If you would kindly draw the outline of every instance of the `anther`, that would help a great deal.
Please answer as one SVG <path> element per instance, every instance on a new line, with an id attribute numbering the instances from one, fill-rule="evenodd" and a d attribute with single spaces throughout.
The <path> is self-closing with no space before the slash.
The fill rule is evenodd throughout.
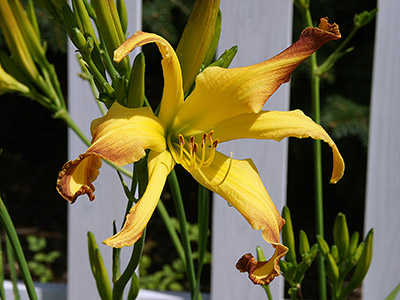
<path id="1" fill-rule="evenodd" d="M 180 134 L 178 135 L 179 141 L 180 146 L 184 146 L 185 143 L 184 138 L 182 134 Z"/>
<path id="2" fill-rule="evenodd" d="M 214 140 L 212 144 L 213 148 L 217 148 L 218 143 L 219 145 L 219 141 L 217 138 L 215 141 Z"/>
<path id="3" fill-rule="evenodd" d="M 213 144 L 213 140 L 212 136 L 214 132 L 214 130 L 211 130 L 208 136 L 209 138 L 210 144 Z"/>
<path id="4" fill-rule="evenodd" d="M 188 148 L 190 152 L 192 151 L 194 144 L 195 139 L 194 136 L 191 136 L 189 140 L 189 143 Z"/>
<path id="5" fill-rule="evenodd" d="M 206 142 L 207 133 L 205 132 L 204 132 L 201 139 L 202 140 L 201 145 L 203 148 L 205 146 Z"/>
<path id="6" fill-rule="evenodd" d="M 199 144 L 195 143 L 193 145 L 193 155 L 195 155 L 197 153 L 198 145 Z"/>

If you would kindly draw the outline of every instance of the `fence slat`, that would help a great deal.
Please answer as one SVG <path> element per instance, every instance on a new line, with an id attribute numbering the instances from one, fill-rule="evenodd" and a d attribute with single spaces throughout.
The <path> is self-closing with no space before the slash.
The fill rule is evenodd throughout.
<path id="1" fill-rule="evenodd" d="M 365 229 L 374 228 L 374 254 L 370 270 L 364 283 L 363 294 L 363 299 L 369 300 L 384 299 L 400 281 L 400 259 L 398 252 L 400 245 L 400 220 L 399 216 L 400 208 L 400 183 L 399 179 L 400 161 L 399 151 L 400 147 L 399 116 L 400 106 L 399 96 L 400 92 L 400 86 L 398 82 L 400 75 L 400 58 L 398 50 L 400 46 L 400 34 L 396 27 L 396 19 L 400 12 L 400 2 L 396 0 L 378 0 L 378 6 L 379 10 L 377 18 L 372 91 L 370 125 L 370 133 L 368 163 L 367 190 L 365 224 Z"/>
<path id="2" fill-rule="evenodd" d="M 69 208 L 68 217 L 68 299 L 72 300 L 81 299 L 99 299 L 93 277 L 91 273 L 88 257 L 86 232 L 93 231 L 102 253 L 107 269 L 111 271 L 111 248 L 101 244 L 104 239 L 112 235 L 112 223 L 115 219 L 119 228 L 126 206 L 126 199 L 115 171 L 104 162 L 100 175 L 95 183 L 96 191 L 96 200 L 90 204 L 85 195 Z M 90 122 L 101 115 L 94 100 L 88 83 L 76 75 L 80 72 L 80 67 L 75 58 L 75 47 L 71 44 L 68 50 L 69 109 L 72 117 L 83 131 L 89 136 Z M 129 18 L 128 31 L 132 34 L 141 28 L 141 0 L 126 1 Z M 79 154 L 84 152 L 87 148 L 73 132 L 69 130 L 69 159 L 75 159 Z M 127 261 L 130 250 L 126 249 L 123 253 L 122 261 Z"/>
<path id="3" fill-rule="evenodd" d="M 234 45 L 238 45 L 239 50 L 232 67 L 249 65 L 260 62 L 280 52 L 290 44 L 292 24 L 292 1 L 254 0 L 250 2 L 239 0 L 221 0 L 222 22 L 222 33 L 218 51 L 220 53 Z M 225 200 L 214 194 L 213 213 L 213 226 L 212 253 L 213 257 L 212 270 L 211 296 L 213 300 L 226 299 L 265 299 L 266 295 L 261 287 L 254 286 L 246 276 L 235 269 L 236 262 L 244 253 L 252 252 L 255 256 L 255 249 L 257 245 L 262 246 L 267 257 L 271 255 L 273 249 L 261 237 L 260 232 L 255 231 L 234 208 L 228 206 Z M 281 210 L 286 198 L 287 148 L 287 141 L 280 142 L 247 140 L 238 142 L 232 142 L 220 145 L 218 149 L 228 153 L 232 151 L 234 158 L 252 158 L 270 195 L 278 209 Z M 289 106 L 289 86 L 284 84 L 266 104 L 265 108 L 269 110 L 287 110 Z M 275 299 L 283 299 L 283 278 L 278 278 L 270 285 Z"/>

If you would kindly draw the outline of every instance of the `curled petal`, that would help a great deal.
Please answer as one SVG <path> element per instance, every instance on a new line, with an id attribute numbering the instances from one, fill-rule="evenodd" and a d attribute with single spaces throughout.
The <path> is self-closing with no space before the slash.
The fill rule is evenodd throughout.
<path id="1" fill-rule="evenodd" d="M 179 62 L 175 52 L 170 44 L 163 38 L 155 34 L 138 31 L 122 44 L 114 53 L 114 60 L 118 62 L 122 59 L 137 47 L 150 43 L 156 43 L 163 58 L 162 64 L 164 79 L 164 86 L 159 117 L 167 127 L 172 121 L 179 107 L 183 102 L 182 76 Z"/>
<path id="2" fill-rule="evenodd" d="M 82 154 L 75 160 L 67 162 L 59 173 L 56 187 L 59 193 L 67 200 L 73 203 L 79 195 L 87 194 L 90 200 L 95 200 L 94 191 L 95 189 L 92 183 L 97 177 L 101 166 L 101 159 L 107 160 L 117 165 L 125 165 L 137 161 L 146 155 L 145 149 L 151 149 L 157 151 L 162 151 L 166 149 L 166 144 L 164 136 L 164 127 L 148 108 L 129 109 L 122 106 L 115 102 L 106 115 L 93 121 L 91 127 L 92 137 L 93 135 L 92 144 L 86 152 Z"/>
<path id="3" fill-rule="evenodd" d="M 160 152 L 166 149 L 165 134 L 165 130 L 163 124 L 155 117 L 150 108 L 127 108 L 115 102 L 106 115 L 93 121 L 91 125 L 92 144 L 86 152 L 88 154 L 95 154 L 118 165 L 125 165 L 137 161 L 146 155 L 145 150 L 150 149 Z"/>
<path id="4" fill-rule="evenodd" d="M 275 252 L 272 258 L 268 262 L 249 264 L 245 261 L 238 264 L 242 272 L 251 270 L 253 282 L 261 284 L 269 283 L 274 277 L 280 275 L 279 260 L 287 253 L 288 249 L 280 243 L 280 231 L 285 222 L 280 215 L 268 194 L 253 163 L 250 159 L 242 160 L 238 160 L 230 158 L 216 151 L 214 160 L 210 166 L 190 171 L 192 175 L 198 182 L 222 197 L 238 210 L 254 229 L 258 230 L 262 229 L 262 237 L 275 248 Z"/>
<path id="5" fill-rule="evenodd" d="M 91 201 L 95 199 L 94 193 L 95 189 L 92 183 L 97 177 L 102 163 L 100 158 L 95 155 L 82 154 L 75 160 L 66 162 L 59 173 L 56 185 L 56 188 L 60 195 L 71 203 L 74 203 L 77 197 L 86 193 Z"/>
<path id="6" fill-rule="evenodd" d="M 197 168 L 189 171 L 194 178 L 201 184 L 222 197 L 238 210 L 254 229 L 259 230 L 261 229 L 263 238 L 270 244 L 280 244 L 280 230 L 284 224 L 284 220 L 280 215 L 268 194 L 253 163 L 250 159 L 242 160 L 233 159 L 217 151 L 212 164 L 208 167 Z"/>
<path id="7" fill-rule="evenodd" d="M 271 139 L 276 141 L 280 141 L 287 137 L 307 138 L 310 137 L 317 140 L 322 140 L 327 143 L 332 148 L 333 156 L 333 167 L 331 183 L 335 183 L 343 176 L 345 167 L 343 159 L 335 143 L 323 128 L 299 110 L 285 112 L 279 111 L 262 111 L 258 113 L 247 113 L 236 116 L 219 123 L 214 128 L 216 137 L 222 142 L 237 139 L 247 138 L 260 139 Z"/>
<path id="8" fill-rule="evenodd" d="M 139 202 L 132 207 L 129 213 L 126 217 L 126 220 L 124 225 L 120 232 L 104 241 L 105 244 L 116 248 L 120 248 L 126 246 L 130 246 L 136 242 L 141 236 L 157 205 L 167 177 L 173 168 L 175 164 L 171 155 L 167 150 L 160 153 L 151 151 L 149 155 L 148 167 L 149 173 L 149 178 L 146 190 Z"/>
<path id="9" fill-rule="evenodd" d="M 322 28 L 306 28 L 296 42 L 278 55 L 268 60 L 251 66 L 229 69 L 214 67 L 207 68 L 197 76 L 195 89 L 182 106 L 173 125 L 174 131 L 187 135 L 195 135 L 219 122 L 239 114 L 252 112 L 256 113 L 260 111 L 267 100 L 281 85 L 289 80 L 291 74 L 299 64 L 316 51 L 326 42 L 340 38 L 338 26 L 327 23 L 327 19 L 322 19 Z"/>
<path id="10" fill-rule="evenodd" d="M 274 244 L 275 252 L 271 259 L 267 261 L 260 262 L 256 260 L 250 253 L 243 255 L 236 264 L 236 268 L 241 272 L 248 272 L 250 280 L 255 284 L 265 285 L 270 283 L 275 277 L 280 275 L 280 271 L 279 262 L 287 252 L 289 249 L 281 244 Z"/>

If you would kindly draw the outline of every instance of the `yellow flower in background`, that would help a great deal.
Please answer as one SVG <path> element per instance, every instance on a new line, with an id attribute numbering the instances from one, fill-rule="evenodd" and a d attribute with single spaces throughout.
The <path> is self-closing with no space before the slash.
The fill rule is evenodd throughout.
<path id="1" fill-rule="evenodd" d="M 280 274 L 279 261 L 288 250 L 280 241 L 280 231 L 284 222 L 269 196 L 251 159 L 237 160 L 216 151 L 218 144 L 231 140 L 245 138 L 282 140 L 287 137 L 309 137 L 327 142 L 333 150 L 333 169 L 331 182 L 335 183 L 343 176 L 344 162 L 334 142 L 320 125 L 316 124 L 299 110 L 284 112 L 261 110 L 264 104 L 280 85 L 288 81 L 291 73 L 297 66 L 326 42 L 341 37 L 337 25 L 330 25 L 326 19 L 322 19 L 322 26 L 318 28 L 308 28 L 303 31 L 298 41 L 281 53 L 266 61 L 251 66 L 231 69 L 209 67 L 197 76 L 193 92 L 184 101 L 181 68 L 175 52 L 166 40 L 154 34 L 137 32 L 116 50 L 114 57 L 119 62 L 135 48 L 150 43 L 156 43 L 163 58 L 162 63 L 164 79 L 164 87 L 159 116 L 155 116 L 149 108 L 126 108 L 115 102 L 105 116 L 95 120 L 91 123 L 92 144 L 87 151 L 74 160 L 66 163 L 60 172 L 57 182 L 57 189 L 64 198 L 73 203 L 79 195 L 87 194 L 90 200 L 95 199 L 93 182 L 98 176 L 102 158 L 120 166 L 137 161 L 146 155 L 145 149 L 150 149 L 148 156 L 148 186 L 143 196 L 127 215 L 125 224 L 121 231 L 103 243 L 113 247 L 130 246 L 140 238 L 158 202 L 168 175 L 176 164 L 180 164 L 201 184 L 221 196 L 239 211 L 254 229 L 262 231 L 262 237 L 276 249 L 270 261 L 252 268 L 250 276 L 255 283 L 265 284 Z"/>

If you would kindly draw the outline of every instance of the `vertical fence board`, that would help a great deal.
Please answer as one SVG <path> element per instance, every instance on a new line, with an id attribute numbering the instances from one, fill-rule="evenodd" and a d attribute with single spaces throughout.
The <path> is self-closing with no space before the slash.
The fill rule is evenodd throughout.
<path id="1" fill-rule="evenodd" d="M 292 18 L 292 1 L 288 0 L 281 1 L 265 0 L 248 1 L 234 0 L 221 0 L 222 22 L 222 33 L 218 51 L 220 53 L 234 45 L 238 45 L 239 51 L 231 67 L 244 66 L 260 62 L 277 54 L 289 45 L 291 40 Z M 254 286 L 246 276 L 235 269 L 236 262 L 244 253 L 252 252 L 255 256 L 255 249 L 257 245 L 262 246 L 268 258 L 273 252 L 273 248 L 262 239 L 260 232 L 253 230 L 245 220 L 234 208 L 227 205 L 226 201 L 214 194 L 213 212 L 212 269 L 211 295 L 213 300 L 223 299 L 266 299 L 265 291 L 260 287 Z M 280 142 L 247 140 L 238 142 L 232 142 L 220 145 L 219 149 L 226 153 L 233 152 L 233 158 L 252 158 L 270 195 L 278 209 L 281 210 L 286 198 L 287 148 L 287 141 Z M 289 86 L 286 84 L 279 89 L 275 95 L 269 99 L 264 107 L 269 110 L 287 110 L 289 106 Z M 278 278 L 270 285 L 275 299 L 283 299 L 283 278 Z"/>
<path id="2" fill-rule="evenodd" d="M 368 164 L 366 209 L 365 222 L 365 229 L 374 228 L 374 253 L 372 263 L 363 288 L 363 299 L 384 299 L 400 281 L 400 259 L 398 253 L 400 246 L 400 220 L 399 216 L 400 208 L 400 186 L 399 182 L 400 158 L 399 154 L 400 146 L 399 119 L 400 103 L 399 99 L 400 87 L 398 81 L 400 77 L 400 58 L 398 50 L 400 46 L 400 34 L 397 28 L 396 20 L 400 12 L 400 2 L 396 0 L 378 0 L 378 6 L 379 10 L 377 18 L 373 76 L 370 124 L 370 132 Z M 400 299 L 399 295 L 396 299 Z"/>
<path id="3" fill-rule="evenodd" d="M 111 271 L 111 248 L 102 244 L 103 240 L 112 235 L 112 221 L 117 220 L 117 228 L 120 228 L 126 205 L 126 199 L 117 176 L 115 170 L 103 162 L 100 174 L 95 183 L 96 191 L 96 198 L 95 202 L 89 202 L 86 196 L 81 196 L 76 203 L 69 207 L 68 216 L 68 299 L 99 299 L 94 280 L 89 266 L 86 231 L 93 231 L 102 253 L 107 269 Z M 72 117 L 80 128 L 89 136 L 90 122 L 101 115 L 96 104 L 88 83 L 76 75 L 80 72 L 80 67 L 75 58 L 75 47 L 70 43 L 68 51 L 68 73 L 69 87 L 68 91 L 69 109 Z M 126 2 L 129 17 L 128 32 L 132 34 L 141 27 L 141 0 L 133 0 Z M 75 134 L 70 130 L 68 135 L 69 141 L 68 153 L 70 159 L 74 159 L 80 154 L 85 152 L 87 148 Z M 122 250 L 124 256 L 122 260 L 126 261 L 131 249 Z"/>

